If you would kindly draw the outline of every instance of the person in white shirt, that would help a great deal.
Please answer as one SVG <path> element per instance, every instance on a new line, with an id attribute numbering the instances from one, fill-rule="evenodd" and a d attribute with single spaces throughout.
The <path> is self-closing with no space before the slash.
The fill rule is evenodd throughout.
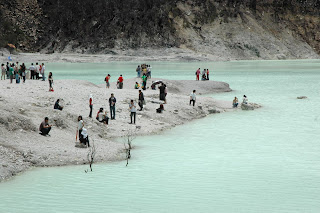
<path id="1" fill-rule="evenodd" d="M 194 91 L 190 94 L 190 100 L 189 104 L 190 106 L 192 102 L 194 107 L 195 106 L 196 98 L 196 90 L 192 90 Z"/>
<path id="2" fill-rule="evenodd" d="M 36 79 L 39 80 L 39 77 L 40 67 L 37 62 L 35 68 Z"/>
<path id="3" fill-rule="evenodd" d="M 83 128 L 84 128 L 84 123 L 82 119 L 82 116 L 78 116 L 78 126 L 77 130 L 78 132 L 79 140 L 80 142 L 83 138 L 81 137 L 83 137 L 81 133 Z"/>
<path id="4" fill-rule="evenodd" d="M 132 99 L 129 105 L 129 108 L 131 113 L 130 114 L 131 121 L 130 124 L 135 124 L 136 120 L 136 106 L 133 100 Z M 132 119 L 134 116 L 134 123 L 132 123 Z"/>
<path id="5" fill-rule="evenodd" d="M 108 124 L 109 116 L 108 118 L 107 113 L 106 111 L 105 113 L 103 108 L 100 108 L 97 114 L 96 118 L 99 122 L 104 123 L 107 125 L 108 125 Z"/>
<path id="6" fill-rule="evenodd" d="M 31 65 L 29 68 L 30 72 L 31 72 L 30 79 L 35 79 L 35 69 L 36 69 L 34 65 L 33 64 L 32 62 Z"/>
<path id="7" fill-rule="evenodd" d="M 248 104 L 248 99 L 246 95 L 244 95 L 243 98 L 243 102 L 241 103 L 245 104 Z"/>

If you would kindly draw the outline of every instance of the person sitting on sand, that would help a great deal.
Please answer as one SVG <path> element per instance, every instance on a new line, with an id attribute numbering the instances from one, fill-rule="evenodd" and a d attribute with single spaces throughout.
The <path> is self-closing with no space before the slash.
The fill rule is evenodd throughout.
<path id="1" fill-rule="evenodd" d="M 100 108 L 97 114 L 96 119 L 100 122 L 105 124 L 108 125 L 108 124 L 109 116 L 108 118 L 107 113 L 106 111 L 105 113 L 103 108 Z"/>
<path id="2" fill-rule="evenodd" d="M 164 112 L 164 105 L 162 104 L 160 104 L 160 107 L 156 109 L 157 114 L 158 113 L 162 113 L 163 110 Z"/>
<path id="3" fill-rule="evenodd" d="M 90 147 L 89 140 L 87 132 L 87 129 L 83 128 L 81 133 L 82 137 L 81 136 L 80 143 L 81 143 L 85 145 L 87 145 L 87 147 Z"/>
<path id="4" fill-rule="evenodd" d="M 50 136 L 49 133 L 51 129 L 52 125 L 49 125 L 49 118 L 47 117 L 46 116 L 44 120 L 40 125 L 39 130 L 41 135 L 45 136 L 49 135 L 47 136 Z"/>
<path id="5" fill-rule="evenodd" d="M 196 90 L 192 90 L 194 91 L 190 94 L 190 100 L 189 104 L 190 106 L 192 102 L 194 107 L 195 106 L 196 98 Z"/>
<path id="6" fill-rule="evenodd" d="M 137 82 L 136 82 L 134 87 L 135 89 L 139 89 L 140 88 L 140 84 Z"/>
<path id="7" fill-rule="evenodd" d="M 82 134 L 81 134 L 83 127 L 84 129 L 84 124 L 82 116 L 78 116 L 78 124 L 77 133 L 79 137 L 79 141 L 83 140 L 82 139 Z"/>
<path id="8" fill-rule="evenodd" d="M 233 108 L 237 108 L 238 104 L 238 98 L 236 96 L 233 101 Z"/>
<path id="9" fill-rule="evenodd" d="M 243 96 L 243 100 L 242 104 L 248 104 L 248 99 L 246 95 Z"/>
<path id="10" fill-rule="evenodd" d="M 118 89 L 123 89 L 123 78 L 121 74 L 120 77 L 119 77 L 117 82 L 118 84 Z"/>
<path id="11" fill-rule="evenodd" d="M 57 100 L 54 105 L 54 109 L 62 110 L 63 108 L 60 104 L 60 99 L 57 99 Z"/>

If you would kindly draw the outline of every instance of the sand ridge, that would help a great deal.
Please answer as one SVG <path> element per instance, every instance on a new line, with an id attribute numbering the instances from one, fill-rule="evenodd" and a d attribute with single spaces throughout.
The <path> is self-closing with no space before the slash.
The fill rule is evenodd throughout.
<path id="1" fill-rule="evenodd" d="M 97 148 L 96 162 L 116 161 L 125 159 L 124 145 L 116 139 L 125 136 L 128 131 L 133 131 L 140 136 L 154 134 L 195 119 L 205 117 L 211 113 L 232 110 L 231 101 L 217 101 L 210 97 L 203 97 L 197 96 L 197 102 L 195 107 L 189 106 L 189 95 L 194 88 L 202 94 L 231 91 L 227 83 L 211 81 L 200 82 L 192 81 L 176 81 L 162 79 L 168 87 L 168 104 L 164 105 L 165 111 L 160 114 L 155 111 L 163 101 L 159 101 L 159 90 L 149 90 L 143 91 L 146 102 L 143 112 L 138 111 L 136 125 L 129 124 L 130 120 L 130 114 L 128 105 L 131 99 L 138 101 L 138 90 L 134 89 L 134 83 L 140 79 L 133 78 L 124 80 L 124 90 L 116 89 L 116 83 L 111 83 L 110 89 L 106 89 L 104 85 L 97 85 L 83 80 L 55 80 L 53 85 L 55 92 L 49 92 L 48 81 L 27 80 L 25 84 L 9 83 L 9 80 L 0 81 L 0 158 L 0 181 L 11 177 L 33 166 L 57 166 L 73 164 L 74 165 L 87 163 L 87 149 L 75 148 L 75 141 L 78 115 L 82 115 L 89 135 L 90 141 L 94 141 Z M 95 115 L 101 106 L 110 114 L 108 99 L 113 92 L 117 100 L 116 107 L 116 120 L 111 120 L 107 126 L 95 120 Z M 38 128 L 45 116 L 49 117 L 49 123 L 54 125 L 50 133 L 51 137 L 45 137 L 38 134 Z M 63 99 L 64 111 L 53 110 L 53 105 L 58 98 Z M 89 94 L 93 94 L 93 118 L 89 118 Z M 152 81 L 161 79 L 150 79 L 147 84 L 149 88 Z"/>

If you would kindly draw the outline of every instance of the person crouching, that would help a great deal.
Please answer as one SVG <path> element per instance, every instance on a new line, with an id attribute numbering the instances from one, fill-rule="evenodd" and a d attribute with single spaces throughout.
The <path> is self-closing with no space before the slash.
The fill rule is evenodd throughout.
<path id="1" fill-rule="evenodd" d="M 108 118 L 107 113 L 106 111 L 105 113 L 103 108 L 100 108 L 97 114 L 96 119 L 100 122 L 104 123 L 108 125 L 108 124 L 109 116 Z"/>
<path id="2" fill-rule="evenodd" d="M 44 120 L 40 125 L 39 130 L 41 135 L 45 136 L 49 135 L 47 136 L 50 136 L 49 133 L 51 129 L 52 125 L 49 125 L 49 118 L 47 117 L 46 116 Z"/>

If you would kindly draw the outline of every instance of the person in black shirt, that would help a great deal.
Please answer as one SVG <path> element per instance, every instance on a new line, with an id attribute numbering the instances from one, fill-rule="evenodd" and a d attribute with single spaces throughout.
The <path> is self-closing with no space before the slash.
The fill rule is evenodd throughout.
<path id="1" fill-rule="evenodd" d="M 112 93 L 110 98 L 109 99 L 110 113 L 111 120 L 115 120 L 115 108 L 116 98 L 115 98 L 113 93 Z"/>
<path id="2" fill-rule="evenodd" d="M 138 105 L 140 106 L 140 110 L 138 111 L 142 111 L 143 107 L 144 99 L 144 95 L 142 91 L 140 89 L 139 91 L 139 100 Z"/>

